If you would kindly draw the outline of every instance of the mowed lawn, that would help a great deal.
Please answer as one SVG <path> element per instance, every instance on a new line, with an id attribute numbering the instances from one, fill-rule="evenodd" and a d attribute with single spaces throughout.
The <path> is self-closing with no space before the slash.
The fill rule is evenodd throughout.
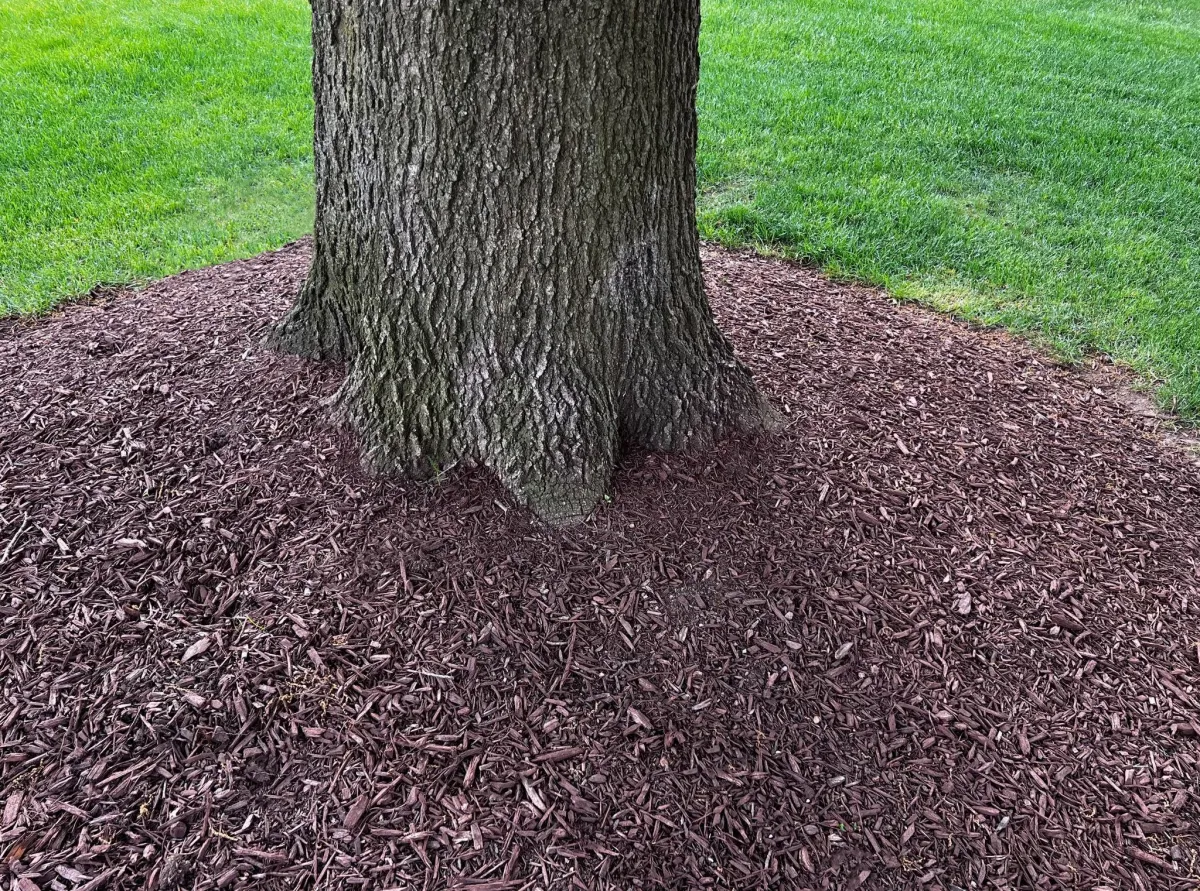
<path id="1" fill-rule="evenodd" d="M 1167 406 L 1196 421 L 1200 413 L 1200 2 L 996 0 L 990 4 L 929 0 L 705 0 L 701 110 L 701 229 L 709 238 L 765 246 L 979 321 L 1002 324 L 1043 340 L 1069 358 L 1102 351 L 1142 372 Z M 0 312 L 33 312 L 98 283 L 145 279 L 274 247 L 309 230 L 312 211 L 307 4 L 299 0 L 75 0 L 0 0 Z"/>
<path id="2" fill-rule="evenodd" d="M 313 200 L 311 148 L 312 107 L 307 9 L 302 0 L 0 0 L 0 313 L 36 311 L 99 283 L 143 280 L 272 248 L 311 229 Z"/>

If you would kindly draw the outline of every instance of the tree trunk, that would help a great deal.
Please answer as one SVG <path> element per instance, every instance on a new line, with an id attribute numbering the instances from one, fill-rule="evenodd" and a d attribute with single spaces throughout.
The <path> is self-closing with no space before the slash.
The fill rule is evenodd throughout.
<path id="1" fill-rule="evenodd" d="M 583 517 L 604 493 L 622 445 L 669 450 L 704 444 L 726 431 L 762 428 L 774 416 L 714 323 L 703 289 L 695 217 L 696 88 L 698 77 L 699 0 L 312 0 L 313 16 L 317 212 L 312 270 L 295 306 L 273 333 L 278 348 L 312 357 L 349 363 L 338 404 L 360 437 L 365 463 L 374 470 L 429 474 L 459 463 L 488 467 L 526 504 L 549 521 Z"/>

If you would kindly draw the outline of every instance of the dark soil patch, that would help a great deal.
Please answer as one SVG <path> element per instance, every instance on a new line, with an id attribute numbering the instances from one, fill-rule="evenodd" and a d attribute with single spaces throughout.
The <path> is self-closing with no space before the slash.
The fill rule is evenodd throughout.
<path id="1" fill-rule="evenodd" d="M 562 532 L 538 528 L 488 480 L 459 474 L 437 485 L 365 479 L 348 440 L 328 426 L 322 400 L 337 387 L 339 371 L 262 350 L 263 326 L 283 311 L 306 268 L 305 244 L 252 260 L 189 274 L 0 334 L 0 888 L 555 888 L 1197 888 L 1200 876 L 1200 472 L 1117 401 L 1027 349 L 786 264 L 712 250 L 705 255 L 713 301 L 724 327 L 791 421 L 782 435 L 690 456 L 633 456 L 618 476 L 613 501 L 588 524 Z"/>

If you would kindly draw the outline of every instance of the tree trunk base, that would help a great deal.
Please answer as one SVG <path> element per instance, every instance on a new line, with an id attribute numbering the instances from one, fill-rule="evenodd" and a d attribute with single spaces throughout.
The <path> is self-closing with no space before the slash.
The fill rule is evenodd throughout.
<path id="1" fill-rule="evenodd" d="M 360 344 L 348 361 L 347 377 L 334 398 L 335 418 L 356 433 L 365 469 L 372 473 L 431 478 L 456 465 L 490 469 L 518 500 L 545 522 L 563 524 L 585 519 L 607 493 L 615 466 L 623 450 L 681 451 L 703 448 L 729 433 L 769 432 L 781 426 L 782 416 L 759 394 L 747 369 L 733 357 L 728 344 L 711 322 L 704 341 L 679 342 L 677 350 L 666 350 L 658 339 L 630 352 L 641 357 L 620 362 L 574 364 L 568 355 L 540 366 L 538 375 L 506 374 L 495 364 L 484 362 L 475 378 L 462 372 L 467 363 L 420 370 L 406 347 L 390 349 L 404 340 L 394 335 Z M 324 310 L 330 303 L 314 295 L 302 300 L 273 328 L 268 341 L 275 349 L 323 361 L 343 360 L 336 327 Z M 613 370 L 611 378 L 597 376 L 598 367 Z M 662 361 L 672 352 L 674 362 Z"/>
<path id="2" fill-rule="evenodd" d="M 349 335 L 354 329 L 353 320 L 345 318 L 332 299 L 324 299 L 332 296 L 325 260 L 320 255 L 320 247 L 316 246 L 308 278 L 294 306 L 268 332 L 266 342 L 269 347 L 283 353 L 291 354 L 318 361 L 346 362 L 355 348 Z"/>
<path id="3" fill-rule="evenodd" d="M 782 417 L 757 391 L 747 370 L 728 353 L 724 339 L 711 341 L 712 350 L 692 351 L 685 370 L 644 363 L 609 381 L 594 379 L 594 368 L 546 367 L 538 390 L 521 393 L 528 385 L 521 377 L 480 379 L 465 387 L 445 386 L 454 375 L 436 375 L 442 385 L 431 389 L 410 363 L 391 350 L 361 346 L 348 361 L 347 377 L 334 398 L 334 416 L 356 433 L 365 469 L 374 474 L 401 474 L 426 480 L 456 466 L 481 467 L 492 471 L 520 502 L 549 524 L 566 524 L 585 519 L 608 492 L 612 473 L 622 452 L 635 447 L 655 451 L 678 451 L 703 448 L 729 433 L 774 431 Z M 278 350 L 324 361 L 340 361 L 337 339 L 319 334 L 332 330 L 328 320 L 302 301 L 273 330 L 268 341 Z"/>

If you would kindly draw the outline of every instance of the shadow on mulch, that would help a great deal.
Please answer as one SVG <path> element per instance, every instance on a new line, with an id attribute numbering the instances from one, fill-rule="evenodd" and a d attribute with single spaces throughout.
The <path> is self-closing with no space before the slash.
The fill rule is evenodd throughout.
<path id="1" fill-rule="evenodd" d="M 306 243 L 251 260 L 184 275 L 0 334 L 0 886 L 18 888 L 571 888 L 1197 888 L 1200 872 L 1200 473 L 1157 438 L 1151 422 L 1029 349 L 783 263 L 712 250 L 705 255 L 714 308 L 743 356 L 791 420 L 782 435 L 687 456 L 635 455 L 618 476 L 613 503 L 578 529 L 538 529 L 488 480 L 458 475 L 439 487 L 363 478 L 351 443 L 327 425 L 321 402 L 338 384 L 338 371 L 262 350 L 263 326 L 283 311 L 306 269 Z"/>

